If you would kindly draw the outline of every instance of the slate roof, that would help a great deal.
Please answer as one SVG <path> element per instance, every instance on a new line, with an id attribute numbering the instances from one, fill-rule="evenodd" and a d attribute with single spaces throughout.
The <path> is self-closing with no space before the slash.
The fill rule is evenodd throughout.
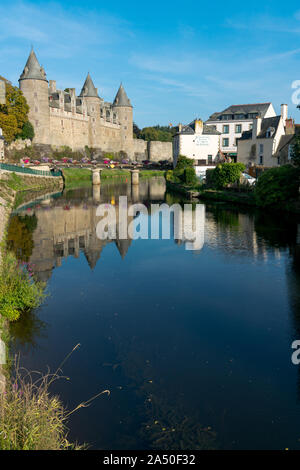
<path id="1" fill-rule="evenodd" d="M 42 80 L 47 81 L 46 75 L 44 69 L 40 66 L 36 56 L 33 50 L 33 48 L 30 53 L 22 73 L 19 80 L 30 79 Z"/>
<path id="2" fill-rule="evenodd" d="M 234 115 L 241 114 L 247 115 L 251 113 L 256 113 L 263 118 L 268 109 L 271 104 L 270 102 L 267 103 L 244 104 L 236 105 L 232 105 L 225 109 L 221 112 L 217 112 L 211 115 L 208 120 L 207 122 L 210 121 L 220 120 L 220 117 L 225 114 L 233 115 L 231 116 L 234 117 Z"/>
<path id="3" fill-rule="evenodd" d="M 90 74 L 88 73 L 87 77 L 83 86 L 81 92 L 79 96 L 82 97 L 82 96 L 87 97 L 95 97 L 99 98 L 97 91 L 95 87 L 91 78 Z"/>
<path id="4" fill-rule="evenodd" d="M 187 134 L 191 135 L 195 134 L 195 121 L 194 121 L 188 125 L 183 125 L 180 133 L 178 130 L 177 134 Z M 202 134 L 205 135 L 220 135 L 220 132 L 216 130 L 215 126 L 203 124 L 203 130 Z"/>
<path id="5" fill-rule="evenodd" d="M 113 105 L 113 106 L 118 107 L 132 107 L 131 103 L 126 93 L 122 84 L 121 84 L 114 100 Z"/>
<path id="6" fill-rule="evenodd" d="M 257 137 L 258 139 L 261 138 L 267 138 L 266 134 L 269 128 L 273 128 L 274 130 L 274 134 L 270 137 L 274 137 L 278 128 L 280 122 L 281 116 L 277 116 L 273 117 L 262 119 L 261 130 Z M 252 139 L 252 128 L 251 130 L 245 131 L 243 132 L 241 138 L 240 136 L 239 140 L 248 140 Z"/>

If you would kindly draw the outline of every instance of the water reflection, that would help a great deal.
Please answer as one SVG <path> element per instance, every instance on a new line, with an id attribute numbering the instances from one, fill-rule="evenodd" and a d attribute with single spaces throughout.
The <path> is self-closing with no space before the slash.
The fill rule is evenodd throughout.
<path id="1" fill-rule="evenodd" d="M 203 238 L 197 250 L 189 252 L 184 249 L 185 240 L 108 240 L 99 240 L 96 235 L 96 210 L 100 201 L 114 204 L 118 212 L 119 196 L 127 195 L 129 202 L 141 202 L 149 206 L 152 202 L 183 203 L 177 195 L 165 194 L 164 181 L 159 179 L 143 181 L 137 188 L 125 183 L 104 184 L 96 189 L 83 188 L 66 192 L 57 199 L 47 198 L 36 204 L 30 203 L 12 216 L 10 231 L 11 248 L 32 262 L 40 279 L 47 280 L 51 295 L 43 307 L 15 325 L 16 350 L 21 351 L 27 368 L 42 369 L 49 364 L 53 370 L 78 341 L 84 345 L 76 360 L 67 365 L 64 372 L 72 378 L 72 386 L 60 384 L 56 390 L 71 407 L 103 387 L 111 390 L 111 400 L 96 403 L 71 421 L 72 438 L 90 442 L 97 448 L 195 449 L 200 448 L 299 448 L 298 436 L 300 417 L 298 368 L 291 364 L 291 341 L 300 338 L 300 252 L 299 221 L 297 217 L 269 214 L 216 204 L 203 205 Z M 19 235 L 21 227 L 26 235 L 24 242 Z"/>

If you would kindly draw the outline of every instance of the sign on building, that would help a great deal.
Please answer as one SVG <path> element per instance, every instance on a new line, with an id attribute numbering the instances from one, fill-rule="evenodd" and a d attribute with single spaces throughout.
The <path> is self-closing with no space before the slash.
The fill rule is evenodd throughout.
<path id="1" fill-rule="evenodd" d="M 209 138 L 204 136 L 197 136 L 195 139 L 196 146 L 197 145 L 205 145 L 205 146 L 209 145 Z"/>
<path id="2" fill-rule="evenodd" d="M 6 100 L 6 94 L 5 81 L 0 79 L 0 104 L 5 104 Z"/>

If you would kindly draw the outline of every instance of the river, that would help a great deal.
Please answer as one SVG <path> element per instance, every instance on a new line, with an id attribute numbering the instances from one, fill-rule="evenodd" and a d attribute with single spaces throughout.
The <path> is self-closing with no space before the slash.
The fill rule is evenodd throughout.
<path id="1" fill-rule="evenodd" d="M 126 194 L 131 202 L 171 204 L 179 199 L 166 193 L 163 179 L 141 180 L 139 187 L 132 190 L 128 182 L 104 183 L 99 191 L 83 187 L 25 204 L 11 215 L 8 238 L 19 258 L 31 262 L 37 277 L 47 283 L 48 298 L 40 308 L 26 315 L 11 328 L 13 342 L 12 351 L 20 354 L 22 365 L 31 370 L 54 370 L 78 342 L 80 346 L 63 366 L 63 373 L 71 379 L 56 382 L 52 389 L 69 409 L 107 388 L 111 396 L 103 395 L 71 416 L 69 438 L 97 449 L 300 449 L 300 382 L 299 367 L 291 362 L 291 343 L 300 337 L 300 257 L 299 220 L 289 216 L 245 210 L 220 203 L 203 205 L 204 241 L 196 250 L 186 250 L 186 243 L 174 239 L 100 240 L 96 234 L 97 217 L 96 210 L 99 202 L 109 203 L 118 208 L 118 197 Z"/>

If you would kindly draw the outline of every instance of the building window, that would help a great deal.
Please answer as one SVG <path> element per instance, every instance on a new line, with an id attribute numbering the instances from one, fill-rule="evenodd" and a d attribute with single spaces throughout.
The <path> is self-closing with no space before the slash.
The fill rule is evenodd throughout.
<path id="1" fill-rule="evenodd" d="M 249 126 L 249 130 L 252 130 L 253 128 L 253 123 L 250 123 Z"/>
<path id="2" fill-rule="evenodd" d="M 280 165 L 280 157 L 278 157 L 277 160 L 278 165 Z"/>
<path id="3" fill-rule="evenodd" d="M 232 115 L 228 114 L 224 115 L 222 115 L 222 120 L 231 120 L 232 119 Z"/>
<path id="4" fill-rule="evenodd" d="M 263 144 L 259 144 L 259 153 L 263 153 L 264 151 L 264 145 Z"/>
<path id="5" fill-rule="evenodd" d="M 38 112 L 38 108 L 36 106 L 35 108 L 35 112 Z"/>
<path id="6" fill-rule="evenodd" d="M 229 139 L 227 138 L 223 138 L 223 147 L 228 147 L 229 145 Z"/>
<path id="7" fill-rule="evenodd" d="M 223 132 L 224 134 L 228 134 L 229 132 L 229 125 L 223 125 Z"/>
<path id="8" fill-rule="evenodd" d="M 238 120 L 244 119 L 245 117 L 245 115 L 243 114 L 237 114 L 236 116 L 235 114 L 235 119 Z"/>
<path id="9" fill-rule="evenodd" d="M 235 133 L 241 133 L 242 131 L 242 125 L 241 124 L 237 124 L 235 127 Z"/>
<path id="10" fill-rule="evenodd" d="M 208 164 L 211 164 L 212 163 L 212 159 L 213 159 L 212 155 L 208 155 L 207 160 Z"/>
<path id="11" fill-rule="evenodd" d="M 262 165 L 263 165 L 263 158 L 262 154 L 259 158 L 259 164 Z"/>

